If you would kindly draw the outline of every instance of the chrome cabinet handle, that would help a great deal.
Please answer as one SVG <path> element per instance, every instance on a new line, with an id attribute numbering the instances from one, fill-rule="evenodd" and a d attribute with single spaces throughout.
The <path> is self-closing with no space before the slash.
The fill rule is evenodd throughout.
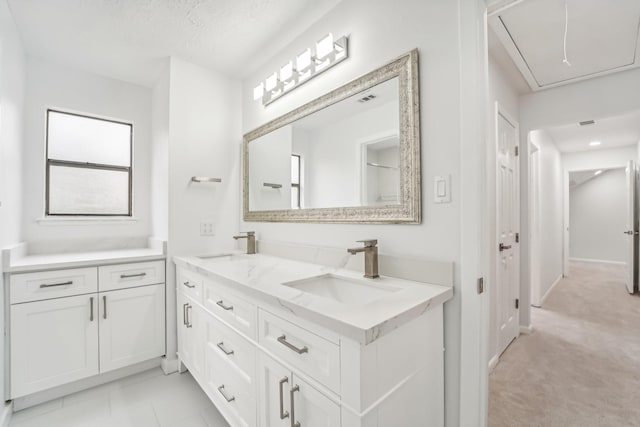
<path id="1" fill-rule="evenodd" d="M 147 273 L 145 272 L 141 272 L 143 273 L 131 274 L 121 274 L 120 277 L 121 279 L 138 277 L 142 277 L 146 276 Z"/>
<path id="2" fill-rule="evenodd" d="M 94 298 L 92 297 L 90 297 L 90 321 L 92 322 L 94 319 L 94 309 L 93 302 Z"/>
<path id="3" fill-rule="evenodd" d="M 294 396 L 295 392 L 299 391 L 299 387 L 300 386 L 296 385 L 290 390 L 291 420 L 291 427 L 300 427 L 300 423 L 295 420 L 295 409 Z"/>
<path id="4" fill-rule="evenodd" d="M 232 306 L 226 306 L 223 301 L 224 300 L 219 300 L 221 301 L 217 301 L 216 304 L 225 310 L 233 310 L 234 307 Z"/>
<path id="5" fill-rule="evenodd" d="M 107 319 L 107 297 L 105 296 L 103 296 L 103 307 L 104 305 L 103 318 L 106 319 Z"/>
<path id="6" fill-rule="evenodd" d="M 186 312 L 188 304 L 189 303 L 185 303 L 184 305 L 183 303 L 183 323 L 186 327 L 187 323 L 187 316 Z"/>
<path id="7" fill-rule="evenodd" d="M 306 346 L 299 348 L 290 343 L 286 340 L 286 335 L 281 335 L 281 336 L 277 338 L 277 341 L 286 346 L 286 347 L 299 354 L 308 353 L 308 347 Z"/>
<path id="8" fill-rule="evenodd" d="M 279 382 L 279 402 L 280 418 L 281 420 L 289 417 L 289 412 L 285 412 L 284 410 L 283 393 L 283 387 L 284 383 L 288 383 L 288 377 L 284 376 Z"/>
<path id="9" fill-rule="evenodd" d="M 231 402 L 235 400 L 235 396 L 228 397 L 224 391 L 225 386 L 224 385 L 220 385 L 222 386 L 218 387 L 218 390 L 223 397 L 224 397 L 227 402 Z"/>
<path id="10" fill-rule="evenodd" d="M 217 342 L 217 347 L 228 356 L 234 354 L 234 350 L 227 350 L 224 346 L 224 342 L 219 342 L 218 344 Z"/>
<path id="11" fill-rule="evenodd" d="M 191 285 L 189 281 L 185 281 L 187 282 L 183 282 L 183 285 L 189 288 L 193 288 L 197 287 L 195 285 Z"/>
<path id="12" fill-rule="evenodd" d="M 52 287 L 63 286 L 72 285 L 73 283 L 73 281 L 69 281 L 65 282 L 52 284 L 40 284 L 39 288 L 47 288 Z"/>
<path id="13" fill-rule="evenodd" d="M 186 327 L 188 328 L 192 328 L 193 326 L 193 325 L 190 318 L 190 311 L 192 308 L 193 307 L 189 304 L 187 307 L 187 312 L 186 310 L 187 316 L 187 322 Z"/>

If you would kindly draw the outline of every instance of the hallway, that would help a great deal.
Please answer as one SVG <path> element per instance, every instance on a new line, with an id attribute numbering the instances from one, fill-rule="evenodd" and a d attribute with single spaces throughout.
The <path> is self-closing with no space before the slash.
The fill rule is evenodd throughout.
<path id="1" fill-rule="evenodd" d="M 521 335 L 503 354 L 494 372 L 490 374 L 489 427 L 509 427 L 526 426 L 537 427 L 640 426 L 640 324 L 640 297 L 628 295 L 624 284 L 625 270 L 623 266 L 593 263 L 571 262 L 570 276 L 561 280 L 546 300 L 543 308 L 532 308 L 532 323 L 534 330 L 531 335 Z"/>

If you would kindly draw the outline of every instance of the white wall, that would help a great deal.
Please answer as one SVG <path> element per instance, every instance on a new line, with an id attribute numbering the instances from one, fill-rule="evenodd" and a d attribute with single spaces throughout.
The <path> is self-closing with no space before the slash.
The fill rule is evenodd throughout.
<path id="1" fill-rule="evenodd" d="M 237 246 L 232 236 L 238 232 L 240 197 L 240 154 L 241 138 L 240 115 L 240 83 L 211 70 L 197 66 L 177 58 L 171 58 L 169 70 L 169 95 L 168 184 L 168 232 L 168 261 L 175 255 L 188 255 L 209 254 L 233 249 Z M 176 321 L 175 268 L 172 262 L 167 262 L 167 358 L 176 359 Z M 215 236 L 200 236 L 200 221 L 214 222 Z M 223 183 L 190 183 L 191 176 L 204 176 L 221 178 Z"/>
<path id="2" fill-rule="evenodd" d="M 476 206 L 483 201 L 480 162 L 476 149 L 484 150 L 484 133 L 477 130 L 485 124 L 477 121 L 476 115 L 483 113 L 487 101 L 477 99 L 485 85 L 479 41 L 479 6 L 472 2 L 430 1 L 409 1 L 400 5 L 394 1 L 344 0 L 265 63 L 246 67 L 257 70 L 243 80 L 243 131 L 247 132 L 417 47 L 420 55 L 420 86 L 423 224 L 419 225 L 354 225 L 334 224 L 244 223 L 243 228 L 256 230 L 259 238 L 334 247 L 351 247 L 357 239 L 374 237 L 378 239 L 381 252 L 389 254 L 412 255 L 456 262 L 455 296 L 445 307 L 445 382 L 446 424 L 453 427 L 459 424 L 461 402 L 469 402 L 469 417 L 477 422 L 481 405 L 478 401 L 479 333 L 469 334 L 469 340 L 461 339 L 461 317 L 473 316 L 467 324 L 478 327 L 480 298 L 474 290 L 479 271 L 477 240 L 480 236 Z M 293 91 L 265 108 L 252 97 L 253 86 L 329 31 L 337 37 L 346 34 L 350 36 L 350 58 L 329 71 Z M 433 179 L 435 175 L 451 175 L 452 204 L 433 204 Z M 460 308 L 468 292 L 469 306 L 464 316 Z M 464 201 L 468 211 L 461 211 L 462 195 L 470 197 Z M 461 380 L 460 371 L 469 368 L 469 375 Z M 476 387 L 459 387 L 467 381 Z"/>
<path id="3" fill-rule="evenodd" d="M 608 149 L 592 150 L 580 152 L 562 154 L 562 162 L 565 172 L 596 169 L 605 169 L 625 167 L 629 160 L 637 160 L 637 153 L 635 145 L 631 145 L 623 147 Z"/>
<path id="4" fill-rule="evenodd" d="M 151 125 L 152 129 L 151 150 L 151 228 L 153 237 L 163 240 L 168 240 L 168 222 L 169 194 L 168 185 L 169 149 L 169 111 L 170 75 L 169 70 L 170 62 L 168 57 L 163 70 L 159 75 L 158 79 L 152 89 L 151 104 Z"/>
<path id="5" fill-rule="evenodd" d="M 537 145 L 540 151 L 539 158 L 539 228 L 539 252 L 538 257 L 540 264 L 539 281 L 540 279 L 539 294 L 532 301 L 537 304 L 557 280 L 562 276 L 563 264 L 563 179 L 561 155 L 552 139 L 545 130 L 535 130 L 530 133 L 530 140 Z"/>
<path id="6" fill-rule="evenodd" d="M 24 205 L 23 227 L 24 237 L 27 241 L 56 241 L 71 236 L 75 239 L 95 238 L 104 241 L 114 238 L 122 238 L 134 236 L 149 236 L 151 229 L 150 209 L 151 109 L 151 89 L 95 75 L 35 58 L 27 58 L 27 82 L 25 124 Z M 45 121 L 47 108 L 51 107 L 69 111 L 132 122 L 134 129 L 133 174 L 133 213 L 136 221 L 80 224 L 53 224 L 36 221 L 44 216 L 45 195 L 45 166 L 46 154 Z"/>
<path id="7" fill-rule="evenodd" d="M 487 251 L 490 255 L 489 271 L 486 278 L 488 291 L 490 295 L 489 358 L 497 356 L 498 348 L 498 310 L 497 291 L 495 293 L 497 259 L 496 249 L 498 244 L 497 237 L 496 210 L 496 143 L 497 139 L 496 116 L 496 102 L 498 102 L 502 111 L 506 113 L 515 121 L 519 121 L 519 115 L 518 94 L 515 86 L 494 59 L 490 55 L 489 60 L 489 117 L 487 156 L 487 208 L 492 219 L 489 223 L 489 227 L 487 243 Z"/>
<path id="8" fill-rule="evenodd" d="M 0 0 L 0 7 L 0 248 L 17 243 L 22 240 L 21 224 L 22 212 L 22 174 L 25 84 L 25 53 L 18 33 L 5 0 Z M 0 330 L 4 331 L 4 291 L 0 295 Z M 0 367 L 4 367 L 4 333 L 0 338 Z M 0 369 L 0 396 L 4 396 L 4 369 Z M 0 277 L 2 277 L 2 265 L 0 265 Z"/>
<path id="9" fill-rule="evenodd" d="M 633 69 L 576 83 L 523 95 L 520 99 L 521 122 L 520 131 L 521 143 L 527 140 L 528 133 L 532 130 L 573 123 L 584 120 L 610 117 L 640 110 L 640 99 L 637 95 L 640 91 L 640 69 Z M 522 301 L 520 313 L 521 317 L 521 324 L 530 325 L 529 301 L 525 300 L 529 287 L 528 190 L 528 182 L 521 179 L 521 198 L 522 202 L 521 219 L 522 238 L 521 253 L 521 291 Z M 525 149 L 521 158 L 521 176 L 528 176 L 528 154 Z"/>
<path id="10" fill-rule="evenodd" d="M 627 254 L 626 237 L 622 232 L 626 226 L 627 203 L 625 169 L 614 169 L 606 171 L 582 184 L 570 189 L 570 257 L 577 259 L 586 259 L 603 261 L 626 262 Z"/>

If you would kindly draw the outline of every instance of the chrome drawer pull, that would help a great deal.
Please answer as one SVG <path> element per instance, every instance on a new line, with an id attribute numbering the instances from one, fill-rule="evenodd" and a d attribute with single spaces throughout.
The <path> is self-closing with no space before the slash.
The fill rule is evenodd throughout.
<path id="1" fill-rule="evenodd" d="M 288 348 L 294 351 L 299 354 L 308 353 L 308 347 L 306 346 L 299 348 L 293 345 L 286 340 L 286 337 L 287 336 L 283 335 L 279 337 L 278 336 L 277 341 L 284 345 Z"/>
<path id="2" fill-rule="evenodd" d="M 90 297 L 90 321 L 92 322 L 94 319 L 94 309 L 93 302 L 94 298 L 92 297 Z"/>
<path id="3" fill-rule="evenodd" d="M 192 306 L 189 304 L 187 307 L 187 322 L 186 327 L 188 328 L 192 328 L 193 326 L 193 325 L 191 321 L 190 314 L 190 309 L 192 309 Z"/>
<path id="4" fill-rule="evenodd" d="M 223 301 L 224 300 L 219 300 L 221 301 L 217 301 L 216 304 L 225 310 L 233 310 L 234 307 L 232 306 L 226 306 Z"/>
<path id="5" fill-rule="evenodd" d="M 294 393 L 298 391 L 299 391 L 299 387 L 300 386 L 296 385 L 290 390 L 290 395 L 291 415 L 291 427 L 300 427 L 300 423 L 296 421 L 295 420 L 295 412 Z"/>
<path id="6" fill-rule="evenodd" d="M 195 285 L 191 285 L 189 281 L 185 281 L 187 282 L 183 282 L 183 285 L 189 288 L 193 288 L 197 287 Z"/>
<path id="7" fill-rule="evenodd" d="M 103 318 L 106 319 L 107 319 L 107 297 L 105 296 L 103 296 L 103 301 L 104 309 Z"/>
<path id="8" fill-rule="evenodd" d="M 43 288 L 47 288 L 52 287 L 63 286 L 72 285 L 73 283 L 73 281 L 69 281 L 65 282 L 52 284 L 42 284 L 38 287 Z"/>
<path id="9" fill-rule="evenodd" d="M 235 396 L 228 397 L 224 391 L 225 386 L 224 385 L 220 385 L 222 386 L 218 387 L 218 390 L 223 397 L 224 397 L 227 402 L 231 402 L 235 400 Z"/>
<path id="10" fill-rule="evenodd" d="M 224 342 L 219 342 L 217 345 L 218 348 L 227 355 L 231 355 L 234 354 L 234 350 L 227 350 L 224 346 Z"/>
<path id="11" fill-rule="evenodd" d="M 284 419 L 289 417 L 289 412 L 285 412 L 284 410 L 283 393 L 283 387 L 284 383 L 288 383 L 288 377 L 283 377 L 279 382 L 279 401 L 280 415 L 280 419 Z"/>
<path id="12" fill-rule="evenodd" d="M 183 323 L 186 327 L 187 323 L 187 315 L 186 311 L 188 306 L 188 303 L 184 303 L 186 304 L 183 304 Z"/>
<path id="13" fill-rule="evenodd" d="M 146 276 L 146 273 L 144 272 L 136 274 L 121 274 L 120 277 L 121 279 L 138 277 L 142 277 Z"/>

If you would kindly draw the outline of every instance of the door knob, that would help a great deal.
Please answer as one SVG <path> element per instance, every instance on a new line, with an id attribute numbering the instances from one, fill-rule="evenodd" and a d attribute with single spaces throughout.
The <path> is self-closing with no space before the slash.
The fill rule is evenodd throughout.
<path id="1" fill-rule="evenodd" d="M 628 235 L 632 235 L 635 234 L 634 231 L 630 230 L 626 230 L 628 231 L 624 231 L 623 233 Z"/>

